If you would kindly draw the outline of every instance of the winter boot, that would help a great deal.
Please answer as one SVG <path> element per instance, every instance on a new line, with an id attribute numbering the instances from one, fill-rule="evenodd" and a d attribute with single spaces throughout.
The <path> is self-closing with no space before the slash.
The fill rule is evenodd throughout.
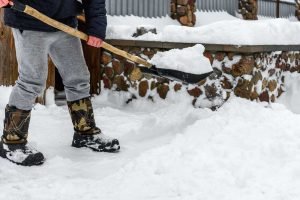
<path id="1" fill-rule="evenodd" d="M 98 127 L 96 127 L 94 117 L 93 110 L 90 98 L 86 98 L 72 102 L 68 102 L 68 106 L 74 127 L 74 134 L 73 139 L 72 146 L 77 148 L 86 147 L 91 149 L 95 151 L 104 152 L 117 152 L 120 148 L 119 141 L 104 135 Z"/>
<path id="2" fill-rule="evenodd" d="M 34 149 L 27 144 L 28 129 L 29 127 L 31 111 L 26 111 L 18 109 L 15 107 L 11 107 L 7 105 L 5 111 L 4 128 L 0 143 L 0 156 L 14 163 L 25 166 L 29 166 L 38 165 L 42 164 L 45 160 L 43 154 Z"/>

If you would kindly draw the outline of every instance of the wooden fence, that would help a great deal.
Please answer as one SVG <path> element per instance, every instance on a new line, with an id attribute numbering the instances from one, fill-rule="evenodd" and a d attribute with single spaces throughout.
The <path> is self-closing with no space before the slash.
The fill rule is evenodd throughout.
<path id="1" fill-rule="evenodd" d="M 132 15 L 144 17 L 160 17 L 165 16 L 170 14 L 170 0 L 106 0 L 107 11 L 109 15 L 115 15 L 119 16 Z M 277 13 L 277 7 L 276 0 L 258 0 L 258 5 L 259 7 L 258 14 L 263 16 L 274 17 L 274 19 L 277 15 L 280 17 L 288 17 L 295 14 L 295 3 L 289 2 L 282 0 L 279 1 L 279 13 Z M 238 6 L 239 0 L 196 0 L 198 10 L 207 11 L 225 11 L 232 15 L 236 14 L 238 10 Z"/>

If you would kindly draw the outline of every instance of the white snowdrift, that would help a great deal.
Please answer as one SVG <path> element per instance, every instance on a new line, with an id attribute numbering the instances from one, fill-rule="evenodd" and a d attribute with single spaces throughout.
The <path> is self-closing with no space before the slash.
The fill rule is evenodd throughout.
<path id="1" fill-rule="evenodd" d="M 286 90 L 283 94 L 278 100 L 278 102 L 283 104 L 287 106 L 286 107 L 295 113 L 300 114 L 300 87 L 299 89 L 300 83 L 300 77 L 299 73 L 295 73 L 297 72 L 293 73 L 286 73 L 285 76 L 285 90 Z"/>
<path id="2" fill-rule="evenodd" d="M 199 44 L 193 47 L 187 48 L 181 49 L 183 50 L 178 49 L 174 49 L 164 52 L 160 52 L 154 55 L 150 62 L 160 68 L 168 69 L 172 69 L 185 72 L 188 73 L 198 74 L 202 74 L 210 72 L 213 70 L 210 62 L 208 58 L 206 58 L 203 54 L 205 49 L 203 45 Z"/>
<path id="3" fill-rule="evenodd" d="M 30 129 L 30 140 L 32 145 L 43 151 L 47 159 L 45 166 L 26 168 L 9 163 L 0 158 L 0 200 L 11 200 L 27 199 L 36 200 L 89 200 L 93 199 L 126 200 L 150 199 L 163 200 L 196 200 L 200 199 L 215 200 L 231 200 L 235 199 L 244 200 L 263 200 L 300 199 L 300 173 L 300 127 L 296 125 L 300 119 L 300 115 L 294 114 L 279 104 L 260 104 L 237 98 L 232 98 L 219 110 L 215 112 L 205 109 L 195 109 L 191 105 L 192 98 L 183 92 L 169 94 L 166 101 L 153 103 L 144 99 L 137 100 L 130 104 L 124 104 L 126 94 L 102 90 L 102 94 L 93 100 L 94 104 L 96 121 L 105 133 L 120 138 L 122 146 L 121 152 L 117 154 L 106 154 L 71 148 L 70 144 L 73 132 L 67 108 L 50 105 L 46 107 L 38 105 L 33 111 Z M 3 120 L 8 89 L 0 86 L 0 121 Z M 0 129 L 4 128 L 1 122 Z"/>
<path id="4" fill-rule="evenodd" d="M 107 38 L 112 39 L 128 39 L 170 42 L 197 43 L 222 44 L 243 45 L 300 45 L 300 39 L 298 36 L 300 29 L 300 23 L 285 19 L 270 19 L 251 21 L 242 20 L 223 13 L 216 14 L 216 13 L 209 14 L 206 12 L 199 12 L 195 13 L 198 15 L 199 21 L 195 27 L 184 27 L 179 25 L 178 22 L 167 17 L 163 18 L 140 18 L 131 16 L 121 17 L 110 17 L 108 22 L 109 26 L 107 32 Z M 158 34 L 149 33 L 136 38 L 131 37 L 138 26 L 144 26 L 153 28 L 157 28 Z"/>

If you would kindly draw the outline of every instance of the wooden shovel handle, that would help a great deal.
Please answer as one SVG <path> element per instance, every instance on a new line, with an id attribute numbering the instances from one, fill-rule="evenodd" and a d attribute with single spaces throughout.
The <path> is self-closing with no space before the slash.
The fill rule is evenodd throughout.
<path id="1" fill-rule="evenodd" d="M 26 6 L 24 12 L 29 15 L 49 25 L 69 34 L 85 41 L 88 41 L 88 35 L 84 33 L 57 21 L 45 15 L 33 8 L 27 5 Z M 105 42 L 103 42 L 102 47 L 103 48 L 113 53 L 128 59 L 132 61 L 145 66 L 146 67 L 151 68 L 152 64 L 141 58 L 137 56 L 130 54 L 111 45 Z"/>

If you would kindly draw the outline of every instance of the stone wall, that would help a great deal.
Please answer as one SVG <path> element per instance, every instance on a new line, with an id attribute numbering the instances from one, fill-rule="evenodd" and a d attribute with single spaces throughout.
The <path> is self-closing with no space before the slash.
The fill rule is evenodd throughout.
<path id="1" fill-rule="evenodd" d="M 215 54 L 207 53 L 208 57 L 211 57 L 213 67 L 221 74 L 221 80 L 223 89 L 237 96 L 251 100 L 271 102 L 275 102 L 278 97 L 284 92 L 284 84 L 285 78 L 284 76 L 286 72 L 296 73 L 300 73 L 300 52 L 285 52 L 277 51 L 279 52 L 265 53 L 258 53 L 251 55 L 235 55 L 231 53 L 226 53 L 220 52 Z"/>
<path id="2" fill-rule="evenodd" d="M 173 19 L 177 19 L 182 25 L 187 26 L 194 26 L 196 22 L 196 17 L 194 13 L 196 12 L 196 0 L 171 0 L 171 16 Z"/>
<path id="3" fill-rule="evenodd" d="M 299 21 L 300 21 L 300 0 L 295 0 L 296 4 L 296 13 L 295 14 Z"/>
<path id="4" fill-rule="evenodd" d="M 178 82 L 173 82 L 167 79 L 154 77 L 146 74 L 137 80 L 134 77 L 135 69 L 137 69 L 135 64 L 109 52 L 104 51 L 102 55 L 101 76 L 103 88 L 127 92 L 131 95 L 127 102 L 130 102 L 138 98 L 146 98 L 154 101 L 158 98 L 165 99 L 169 92 L 175 93 L 179 91 L 185 92 L 192 98 L 191 103 L 196 107 L 209 107 L 214 109 L 220 106 L 232 95 L 234 95 L 251 100 L 273 102 L 284 92 L 284 72 L 296 72 L 300 73 L 300 52 L 286 52 L 256 53 L 250 55 L 226 52 L 205 52 L 205 56 L 211 60 L 214 71 L 210 76 L 194 85 L 184 85 Z M 122 48 L 130 53 L 135 54 L 147 59 L 152 57 L 158 51 L 164 51 L 167 49 L 131 47 L 133 48 Z"/>
<path id="5" fill-rule="evenodd" d="M 126 60 L 119 56 L 110 53 L 106 51 L 104 51 L 101 58 L 102 65 L 101 73 L 103 88 L 126 92 L 131 94 L 127 102 L 130 102 L 135 99 L 140 98 L 146 98 L 154 101 L 158 98 L 165 99 L 169 92 L 184 92 L 191 97 L 191 103 L 197 107 L 209 107 L 213 109 L 222 105 L 227 97 L 226 94 L 222 88 L 220 80 L 217 74 L 213 73 L 208 77 L 197 84 L 193 85 L 184 85 L 178 82 L 173 82 L 165 78 L 155 77 L 149 74 L 144 74 L 137 79 L 135 75 L 136 71 L 136 64 Z M 125 48 L 124 50 L 132 54 L 138 55 L 144 58 L 152 58 L 157 51 L 163 51 L 166 49 L 148 48 L 142 48 L 135 47 L 131 48 Z"/>
<path id="6" fill-rule="evenodd" d="M 239 0 L 239 6 L 238 4 L 239 12 L 243 17 L 243 19 L 248 20 L 257 20 L 258 8 L 257 0 Z"/>

